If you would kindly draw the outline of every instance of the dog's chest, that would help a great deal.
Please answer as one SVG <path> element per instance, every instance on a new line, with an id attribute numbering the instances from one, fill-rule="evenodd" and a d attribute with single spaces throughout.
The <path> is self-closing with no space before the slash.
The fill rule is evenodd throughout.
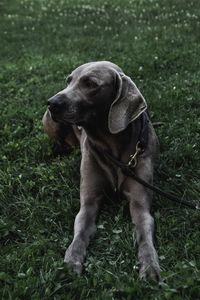
<path id="1" fill-rule="evenodd" d="M 101 162 L 101 167 L 106 178 L 111 187 L 114 192 L 120 191 L 122 184 L 125 178 L 124 174 L 122 173 L 121 169 L 113 165 L 112 163 L 106 160 Z"/>

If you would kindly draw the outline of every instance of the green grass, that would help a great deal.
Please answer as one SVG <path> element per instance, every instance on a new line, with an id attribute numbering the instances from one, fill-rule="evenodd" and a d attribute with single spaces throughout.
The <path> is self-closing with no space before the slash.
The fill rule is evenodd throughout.
<path id="1" fill-rule="evenodd" d="M 157 227 L 157 246 L 164 282 L 160 287 L 154 283 L 142 282 L 138 280 L 136 252 L 132 238 L 132 227 L 126 201 L 118 203 L 113 199 L 104 205 L 98 223 L 98 231 L 89 248 L 83 275 L 78 277 L 66 270 L 63 264 L 64 253 L 72 238 L 74 218 L 79 208 L 79 170 L 80 154 L 78 150 L 68 158 L 55 157 L 52 152 L 52 145 L 42 130 L 41 119 L 46 107 L 46 100 L 64 86 L 66 75 L 77 66 L 88 61 L 101 60 L 110 60 L 122 67 L 125 72 L 132 77 L 149 103 L 153 121 L 161 121 L 165 124 L 157 130 L 161 145 L 161 158 L 160 165 L 156 172 L 155 181 L 158 186 L 189 199 L 199 199 L 200 187 L 200 160 L 199 156 L 200 124 L 200 106 L 199 97 L 200 75 L 200 33 L 200 13 L 198 0 L 150 0 L 98 0 L 75 1 L 69 0 L 31 0 L 1 0 L 0 5 L 1 16 L 0 21 L 1 36 L 0 59 L 0 113 L 0 144 L 0 198 L 0 237 L 1 241 L 0 276 L 0 293 L 2 299 L 167 299 L 200 299 L 200 232 L 199 227 L 200 213 L 171 203 L 155 194 L 154 199 L 154 208 Z"/>

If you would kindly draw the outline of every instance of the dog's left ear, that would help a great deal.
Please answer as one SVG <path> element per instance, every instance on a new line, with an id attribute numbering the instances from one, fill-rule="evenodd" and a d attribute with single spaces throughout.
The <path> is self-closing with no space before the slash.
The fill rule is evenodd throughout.
<path id="1" fill-rule="evenodd" d="M 139 117 L 141 113 L 145 111 L 147 107 L 146 101 L 134 83 L 129 77 L 122 73 L 117 73 L 117 93 L 115 99 L 111 105 L 108 118 L 108 126 L 109 130 L 113 135 L 120 132 L 127 128 L 128 125 L 138 117 Z"/>

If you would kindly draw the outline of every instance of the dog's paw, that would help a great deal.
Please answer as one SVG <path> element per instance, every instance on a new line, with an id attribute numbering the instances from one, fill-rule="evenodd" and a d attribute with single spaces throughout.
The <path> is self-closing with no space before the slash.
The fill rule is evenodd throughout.
<path id="1" fill-rule="evenodd" d="M 75 273 L 79 275 L 82 273 L 83 267 L 82 263 L 73 259 L 74 258 L 70 258 L 65 255 L 64 261 L 66 264 L 69 270 L 71 270 Z"/>
<path id="2" fill-rule="evenodd" d="M 78 274 L 81 274 L 83 269 L 83 264 L 84 258 L 86 254 L 86 250 L 84 244 L 81 240 L 77 240 L 72 243 L 66 251 L 64 259 L 65 264 L 66 262 L 67 267 L 73 271 Z"/>
<path id="3" fill-rule="evenodd" d="M 82 273 L 83 267 L 83 266 L 80 260 L 75 256 L 74 257 L 70 250 L 70 249 L 66 251 L 64 261 L 69 269 L 76 273 L 80 275 Z"/>
<path id="4" fill-rule="evenodd" d="M 149 280 L 147 279 L 153 280 L 159 282 L 161 281 L 160 270 L 159 263 L 155 261 L 149 263 L 143 262 L 140 267 L 139 274 L 140 279 L 145 280 Z"/>

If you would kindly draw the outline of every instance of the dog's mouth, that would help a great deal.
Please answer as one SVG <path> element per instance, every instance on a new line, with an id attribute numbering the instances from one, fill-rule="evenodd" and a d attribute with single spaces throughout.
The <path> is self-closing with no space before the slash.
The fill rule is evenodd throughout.
<path id="1" fill-rule="evenodd" d="M 75 125 L 83 127 L 87 127 L 92 124 L 92 125 L 96 124 L 96 114 L 95 110 L 90 107 L 92 106 L 90 106 L 83 105 L 78 107 L 72 106 L 67 108 L 69 109 L 63 108 L 65 109 L 56 109 L 53 107 L 48 107 L 48 109 L 52 118 L 54 122 L 61 123 L 64 125 Z"/>
<path id="2" fill-rule="evenodd" d="M 59 122 L 60 116 L 59 118 L 59 113 L 58 115 L 55 111 L 53 112 L 51 111 L 49 105 L 48 107 L 48 111 L 51 117 L 54 122 Z"/>
<path id="3" fill-rule="evenodd" d="M 65 112 L 61 113 L 51 112 L 48 107 L 48 109 L 50 114 L 52 119 L 53 119 L 53 121 L 57 123 L 61 123 L 65 125 L 70 125 L 68 124 L 73 125 L 82 126 L 84 122 L 82 122 L 77 118 L 75 117 L 74 113 L 63 113 Z"/>

